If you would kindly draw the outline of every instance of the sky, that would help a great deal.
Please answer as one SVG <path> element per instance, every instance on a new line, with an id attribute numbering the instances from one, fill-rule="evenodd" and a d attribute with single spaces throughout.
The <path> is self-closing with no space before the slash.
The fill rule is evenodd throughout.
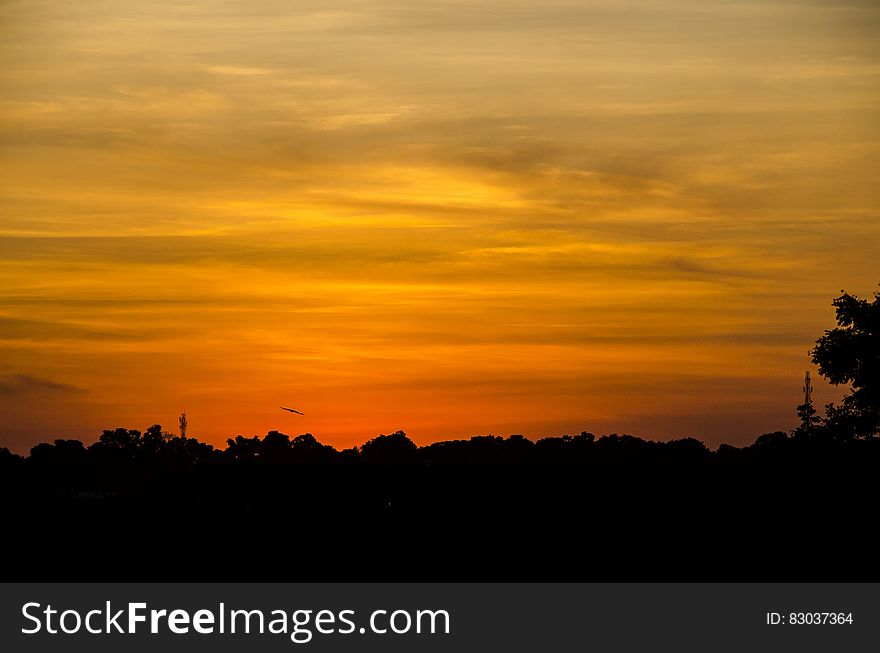
<path id="1" fill-rule="evenodd" d="M 863 1 L 579 0 L 353 0 L 1 1 L 0 6 L 0 445 L 24 453 L 35 443 L 69 436 L 93 442 L 104 428 L 161 425 L 175 433 L 180 412 L 187 412 L 190 435 L 218 445 L 235 435 L 312 432 L 322 441 L 344 448 L 402 428 L 419 444 L 480 434 L 632 433 L 652 440 L 694 436 L 709 444 L 747 444 L 763 432 L 793 429 L 810 346 L 835 321 L 831 300 L 843 290 L 870 298 L 880 281 L 880 5 Z M 846 388 L 825 385 L 813 368 L 817 405 L 840 398 Z"/>

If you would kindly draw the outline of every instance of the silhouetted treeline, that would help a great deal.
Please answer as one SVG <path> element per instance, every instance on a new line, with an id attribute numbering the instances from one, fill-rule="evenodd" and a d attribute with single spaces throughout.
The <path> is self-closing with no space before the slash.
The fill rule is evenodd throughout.
<path id="1" fill-rule="evenodd" d="M 355 449 L 337 451 L 307 434 L 291 438 L 275 431 L 262 438 L 234 437 L 222 451 L 191 438 L 169 437 L 157 425 L 143 432 L 121 429 L 107 431 L 90 447 L 69 439 L 36 446 L 25 459 L 0 449 L 0 504 L 5 536 L 0 540 L 5 580 L 402 581 L 425 580 L 501 581 L 522 580 L 880 580 L 880 561 L 869 552 L 876 511 L 876 485 L 880 439 L 839 440 L 771 433 L 744 448 L 724 446 L 712 452 L 694 438 L 661 443 L 619 434 L 596 438 L 588 433 L 532 441 L 520 436 L 484 436 L 417 447 L 402 432 L 380 436 Z"/>
<path id="2" fill-rule="evenodd" d="M 497 466 L 577 467 L 587 471 L 625 471 L 648 470 L 658 472 L 748 471 L 772 468 L 787 469 L 838 466 L 869 468 L 880 463 L 880 438 L 836 438 L 822 433 L 776 432 L 760 435 L 752 445 L 740 448 L 723 444 L 714 452 L 697 439 L 687 438 L 664 442 L 648 441 L 634 436 L 613 434 L 598 437 L 589 432 L 530 440 L 521 435 L 501 436 L 475 436 L 466 440 L 440 441 L 419 448 L 401 431 L 376 437 L 355 448 L 339 450 L 320 442 L 310 432 L 294 437 L 272 430 L 264 438 L 238 436 L 227 441 L 226 449 L 219 449 L 193 438 L 176 437 L 162 431 L 161 426 L 154 425 L 144 431 L 123 429 L 105 430 L 96 442 L 87 447 L 79 440 L 63 439 L 34 446 L 27 459 L 0 448 L 0 468 L 6 472 L 49 469 L 63 477 L 86 470 L 160 469 L 181 471 L 198 465 L 340 465 Z"/>

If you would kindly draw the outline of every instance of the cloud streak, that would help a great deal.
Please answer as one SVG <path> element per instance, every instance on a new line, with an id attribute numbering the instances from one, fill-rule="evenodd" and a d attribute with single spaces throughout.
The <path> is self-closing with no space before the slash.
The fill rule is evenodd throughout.
<path id="1" fill-rule="evenodd" d="M 0 396 L 27 396 L 51 394 L 76 394 L 83 393 L 87 391 L 72 384 L 61 383 L 44 378 L 22 374 L 18 375 L 6 375 L 0 376 Z"/>

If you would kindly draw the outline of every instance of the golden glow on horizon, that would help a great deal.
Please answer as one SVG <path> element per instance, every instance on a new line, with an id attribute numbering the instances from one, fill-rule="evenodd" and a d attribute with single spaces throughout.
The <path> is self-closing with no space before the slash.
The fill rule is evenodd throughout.
<path id="1" fill-rule="evenodd" d="M 842 288 L 866 296 L 876 289 L 880 158 L 880 9 L 870 2 L 611 1 L 371 2 L 197 1 L 184 4 L 94 0 L 66 4 L 13 0 L 0 6 L 0 180 L 0 445 L 23 451 L 36 441 L 68 436 L 91 440 L 104 428 L 161 424 L 173 431 L 178 413 L 187 411 L 193 435 L 217 444 L 238 433 L 305 432 L 342 447 L 402 428 L 419 442 L 485 433 L 629 432 L 659 438 L 693 435 L 709 443 L 749 441 L 762 432 L 793 427 L 807 348 L 834 321 L 830 301 Z M 839 397 L 840 391 L 819 385 L 816 403 Z M 299 407 L 305 418 L 280 412 L 279 404 Z"/>

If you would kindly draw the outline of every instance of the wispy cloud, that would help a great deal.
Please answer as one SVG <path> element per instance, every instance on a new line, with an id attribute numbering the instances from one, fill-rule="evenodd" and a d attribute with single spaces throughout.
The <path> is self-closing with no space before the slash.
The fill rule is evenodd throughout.
<path id="1" fill-rule="evenodd" d="M 23 375 L 6 375 L 0 376 L 0 396 L 20 395 L 25 396 L 49 394 L 69 394 L 86 393 L 85 389 L 69 384 L 61 383 L 44 378 L 21 374 Z"/>

